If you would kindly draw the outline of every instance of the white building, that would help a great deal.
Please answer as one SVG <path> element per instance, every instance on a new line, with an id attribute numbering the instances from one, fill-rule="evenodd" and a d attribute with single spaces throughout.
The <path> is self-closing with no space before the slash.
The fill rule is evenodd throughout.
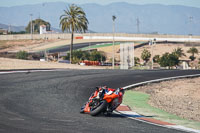
<path id="1" fill-rule="evenodd" d="M 40 34 L 46 34 L 47 33 L 46 26 L 47 25 L 40 25 Z"/>

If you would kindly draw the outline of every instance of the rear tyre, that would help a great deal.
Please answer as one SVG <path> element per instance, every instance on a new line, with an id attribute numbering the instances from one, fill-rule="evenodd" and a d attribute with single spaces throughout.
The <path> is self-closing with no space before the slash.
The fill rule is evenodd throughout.
<path id="1" fill-rule="evenodd" d="M 104 100 L 100 102 L 98 107 L 96 107 L 96 108 L 91 110 L 90 113 L 91 116 L 95 116 L 99 114 L 100 114 L 100 113 L 105 111 L 107 106 L 107 102 L 108 101 Z"/>

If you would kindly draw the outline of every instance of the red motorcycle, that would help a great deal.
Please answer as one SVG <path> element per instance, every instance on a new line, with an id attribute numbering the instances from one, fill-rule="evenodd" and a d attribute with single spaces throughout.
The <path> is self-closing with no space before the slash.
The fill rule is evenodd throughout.
<path id="1" fill-rule="evenodd" d="M 93 116 L 99 115 L 100 113 L 104 113 L 106 115 L 110 115 L 122 102 L 123 97 L 124 93 L 124 89 L 123 88 L 113 89 L 105 87 L 96 87 L 96 91 L 91 95 L 88 101 L 84 105 L 81 109 L 80 113 L 88 113 Z"/>

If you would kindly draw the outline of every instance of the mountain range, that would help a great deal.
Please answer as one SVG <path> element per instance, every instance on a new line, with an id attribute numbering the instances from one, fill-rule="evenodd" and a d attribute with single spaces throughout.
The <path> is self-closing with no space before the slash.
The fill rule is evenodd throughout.
<path id="1" fill-rule="evenodd" d="M 14 26 L 2 24 L 0 22 L 0 28 L 9 30 L 9 27 L 11 31 L 18 32 L 26 30 L 25 29 L 25 27 L 23 26 Z"/>
<path id="2" fill-rule="evenodd" d="M 100 5 L 92 3 L 79 5 L 83 8 L 86 13 L 87 17 L 89 21 L 89 29 L 96 32 L 112 32 L 112 16 L 114 15 L 116 16 L 115 25 L 116 32 L 127 33 L 148 33 L 171 34 L 180 34 L 185 35 L 189 34 L 200 35 L 200 8 L 191 7 L 176 5 L 164 5 L 156 4 L 138 5 L 121 2 L 122 3 L 114 3 L 107 5 Z M 68 7 L 69 3 L 59 2 L 52 2 L 48 3 L 44 3 L 32 5 L 28 5 L 8 7 L 0 7 L 0 23 L 13 26 L 26 26 L 30 20 L 30 14 L 33 14 L 33 19 L 40 18 L 46 21 L 50 22 L 51 26 L 55 28 L 59 28 L 59 21 L 60 16 L 64 13 L 64 9 Z"/>

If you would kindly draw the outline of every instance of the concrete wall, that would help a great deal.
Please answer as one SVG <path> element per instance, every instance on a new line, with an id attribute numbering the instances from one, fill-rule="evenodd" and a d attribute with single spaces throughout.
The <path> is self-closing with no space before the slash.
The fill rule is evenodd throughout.
<path id="1" fill-rule="evenodd" d="M 0 40 L 20 40 L 35 39 L 60 39 L 58 38 L 63 39 L 69 39 L 71 38 L 71 34 L 32 34 L 34 35 L 28 34 L 20 34 L 16 35 L 0 35 Z"/>
<path id="2" fill-rule="evenodd" d="M 64 34 L 33 34 L 32 36 L 29 34 L 10 35 L 0 35 L 0 40 L 18 40 L 35 39 L 59 39 L 57 38 L 64 39 L 69 39 L 71 38 L 71 34 L 67 34 L 68 33 Z M 116 33 L 115 36 L 118 37 L 127 37 L 150 38 L 186 38 L 184 39 L 189 38 L 187 39 L 193 38 L 200 39 L 200 36 L 194 36 L 178 35 L 162 35 L 146 34 L 132 34 L 120 33 Z M 75 37 L 80 36 L 95 37 L 99 36 L 100 37 L 108 37 L 110 38 L 114 35 L 111 33 L 87 33 L 85 34 L 75 34 Z"/>

